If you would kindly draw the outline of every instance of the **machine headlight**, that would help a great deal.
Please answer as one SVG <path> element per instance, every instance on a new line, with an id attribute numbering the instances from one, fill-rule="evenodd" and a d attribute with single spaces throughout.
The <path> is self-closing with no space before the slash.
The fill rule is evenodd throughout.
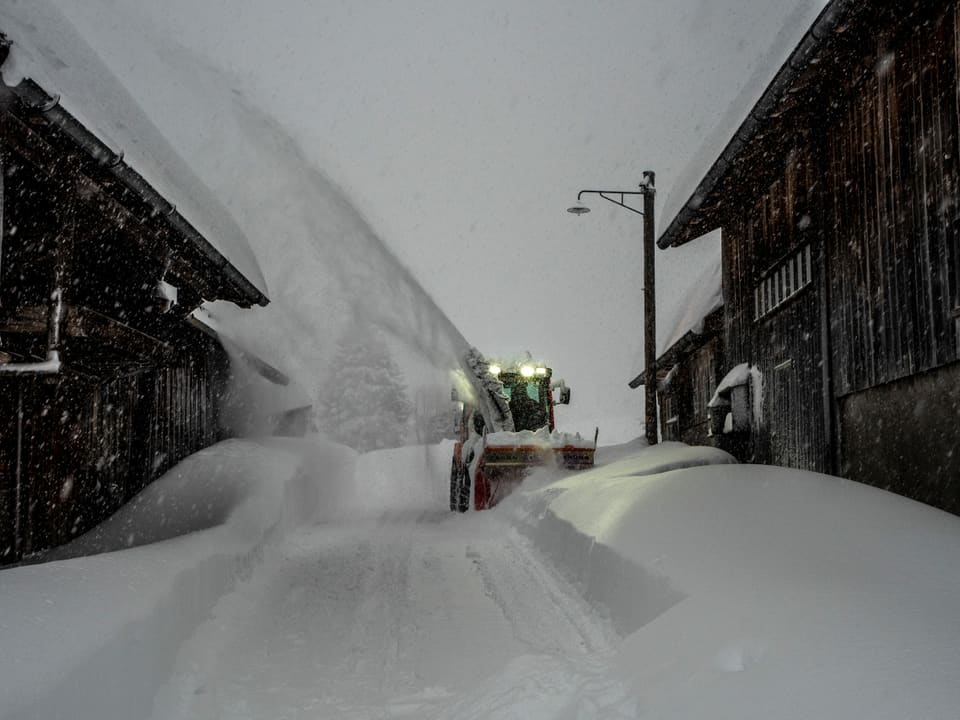
<path id="1" fill-rule="evenodd" d="M 547 369 L 544 367 L 537 367 L 535 371 L 537 376 L 538 375 L 545 376 L 547 373 Z"/>
<path id="2" fill-rule="evenodd" d="M 500 374 L 501 370 L 500 366 L 492 364 L 488 367 L 489 373 L 496 376 Z"/>
<path id="3" fill-rule="evenodd" d="M 520 372 L 521 376 L 526 377 L 531 377 L 535 374 L 535 370 L 533 366 L 525 365 L 520 368 Z"/>

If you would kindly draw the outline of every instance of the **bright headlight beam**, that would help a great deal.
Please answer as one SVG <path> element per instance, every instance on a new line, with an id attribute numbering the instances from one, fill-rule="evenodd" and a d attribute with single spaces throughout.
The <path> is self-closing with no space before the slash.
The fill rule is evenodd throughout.
<path id="1" fill-rule="evenodd" d="M 496 365 L 491 365 L 488 367 L 488 371 L 493 375 L 499 375 L 501 371 L 501 370 L 500 366 Z"/>
<path id="2" fill-rule="evenodd" d="M 547 369 L 543 367 L 537 367 L 536 370 L 536 374 L 539 375 L 546 375 L 547 371 Z"/>
<path id="3" fill-rule="evenodd" d="M 532 377 L 535 373 L 535 369 L 531 366 L 525 365 L 520 368 L 520 374 L 524 377 Z"/>

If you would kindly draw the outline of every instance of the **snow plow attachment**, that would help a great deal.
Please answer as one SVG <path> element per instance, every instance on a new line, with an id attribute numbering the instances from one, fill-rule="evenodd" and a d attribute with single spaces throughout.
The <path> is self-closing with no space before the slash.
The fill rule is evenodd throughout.
<path id="1" fill-rule="evenodd" d="M 530 431 L 493 433 L 484 437 L 479 457 L 474 463 L 462 464 L 458 479 L 456 461 L 451 481 L 451 509 L 463 512 L 471 508 L 481 510 L 491 508 L 512 492 L 534 468 L 553 467 L 572 470 L 583 470 L 593 466 L 598 432 L 591 441 L 580 436 L 554 432 L 550 434 L 545 428 L 537 432 Z"/>

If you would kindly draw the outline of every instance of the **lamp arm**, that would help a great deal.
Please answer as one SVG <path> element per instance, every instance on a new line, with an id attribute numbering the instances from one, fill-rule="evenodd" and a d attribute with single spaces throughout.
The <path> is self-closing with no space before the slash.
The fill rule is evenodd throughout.
<path id="1" fill-rule="evenodd" d="M 642 196 L 648 194 L 648 190 L 644 189 L 639 191 L 632 191 L 590 190 L 581 190 L 578 194 L 577 201 L 580 202 L 583 194 L 595 194 L 614 204 L 640 215 L 645 213 L 625 203 L 624 196 Z M 612 196 L 619 196 L 619 201 L 617 198 Z"/>

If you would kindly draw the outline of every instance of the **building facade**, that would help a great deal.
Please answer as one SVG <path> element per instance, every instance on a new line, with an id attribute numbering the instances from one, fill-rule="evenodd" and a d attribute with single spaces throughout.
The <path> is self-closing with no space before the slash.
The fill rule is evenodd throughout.
<path id="1" fill-rule="evenodd" d="M 762 384 L 741 459 L 832 473 L 885 488 L 960 514 L 960 92 L 960 13 L 957 2 L 863 3 L 835 0 L 829 3 L 658 240 L 661 247 L 682 244 L 718 226 L 722 229 L 725 364 L 728 369 L 743 363 L 757 370 Z"/>
<path id="2" fill-rule="evenodd" d="M 220 343 L 187 320 L 203 300 L 227 300 L 244 307 L 267 304 L 267 298 L 206 241 L 169 201 L 39 86 L 27 78 L 12 88 L 0 83 L 0 378 L 0 564 L 14 562 L 67 541 L 100 522 L 180 459 L 222 437 L 217 405 L 230 373 L 227 355 Z M 0 66 L 10 46 L 0 35 Z"/>

